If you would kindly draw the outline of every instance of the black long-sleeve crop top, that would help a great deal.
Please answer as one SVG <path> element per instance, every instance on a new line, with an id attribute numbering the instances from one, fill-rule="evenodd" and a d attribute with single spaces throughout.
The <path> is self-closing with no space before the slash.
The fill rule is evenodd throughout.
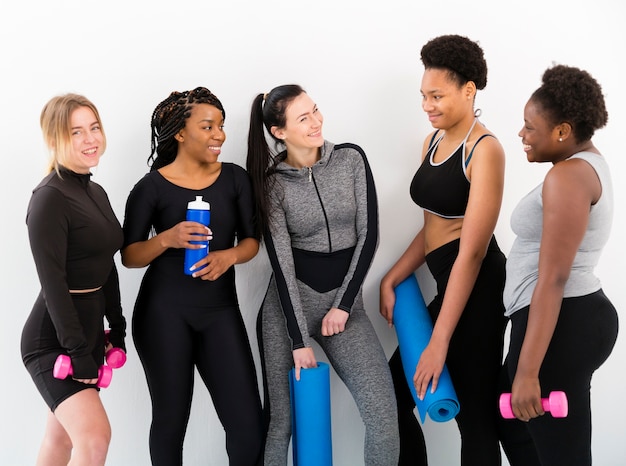
<path id="1" fill-rule="evenodd" d="M 124 348 L 125 322 L 121 308 L 118 277 L 113 258 L 123 243 L 122 230 L 103 188 L 90 180 L 90 174 L 80 174 L 61 168 L 59 174 L 52 172 L 34 189 L 29 205 L 26 219 L 31 249 L 48 311 L 54 325 L 60 345 L 67 350 L 71 358 L 75 377 L 81 378 L 81 374 L 93 373 L 94 362 L 69 291 L 102 287 L 106 302 L 105 315 L 110 326 L 109 340 L 114 346 Z"/>

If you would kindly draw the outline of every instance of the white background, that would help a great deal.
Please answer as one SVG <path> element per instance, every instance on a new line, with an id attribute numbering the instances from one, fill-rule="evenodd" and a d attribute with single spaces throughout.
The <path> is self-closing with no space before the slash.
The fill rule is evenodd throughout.
<path id="1" fill-rule="evenodd" d="M 67 92 L 83 93 L 99 107 L 108 138 L 108 149 L 93 177 L 107 190 L 118 219 L 123 220 L 125 200 L 134 183 L 146 172 L 150 145 L 150 116 L 155 106 L 173 90 L 188 90 L 200 85 L 210 88 L 225 105 L 227 140 L 221 160 L 244 164 L 249 110 L 253 96 L 280 84 L 298 82 L 309 92 L 325 116 L 325 138 L 337 143 L 354 142 L 366 149 L 378 188 L 381 243 L 364 288 L 366 306 L 389 357 L 396 345 L 395 334 L 378 314 L 378 282 L 421 226 L 421 213 L 408 196 L 409 182 L 417 166 L 421 144 L 430 127 L 420 107 L 421 45 L 438 34 L 459 33 L 481 42 L 490 68 L 487 89 L 478 93 L 476 106 L 483 110 L 481 120 L 498 136 L 506 151 L 507 165 L 504 203 L 496 234 L 506 254 L 514 239 L 509 227 L 510 213 L 520 197 L 541 181 L 548 167 L 527 163 L 517 134 L 522 124 L 523 106 L 546 68 L 556 62 L 588 69 L 604 87 L 610 123 L 593 138 L 612 168 L 617 202 L 612 236 L 597 270 L 605 290 L 620 312 L 626 307 L 623 284 L 625 222 L 624 215 L 624 127 L 623 54 L 626 47 L 623 4 L 616 0 L 554 2 L 550 0 L 518 2 L 448 0 L 444 2 L 327 0 L 313 2 L 248 0 L 152 2 L 71 0 L 7 2 L 0 5 L 0 122 L 4 175 L 0 185 L 2 258 L 0 346 L 0 464 L 10 466 L 33 464 L 43 431 L 46 408 L 21 362 L 19 344 L 21 329 L 39 289 L 29 248 L 24 219 L 30 192 L 43 176 L 47 158 L 38 124 L 40 109 L 51 96 Z M 132 342 L 128 339 L 129 361 L 102 395 L 113 429 L 108 465 L 148 465 L 149 399 L 145 379 Z M 623 394 L 626 348 L 621 334 L 611 357 L 594 376 L 592 390 L 594 464 L 606 466 L 626 464 L 626 405 Z M 184 449 L 185 465 L 227 465 L 223 432 L 205 388 L 198 382 Z M 333 447 L 336 466 L 362 465 L 363 427 L 349 393 L 332 374 Z M 258 364 L 254 321 L 270 273 L 264 252 L 237 270 L 242 309 Z M 428 419 L 424 426 L 431 466 L 459 465 L 460 439 L 455 423 L 436 424 Z M 142 271 L 122 268 L 117 255 L 124 309 L 129 322 Z M 425 269 L 418 274 L 426 299 L 432 298 L 433 281 Z"/>

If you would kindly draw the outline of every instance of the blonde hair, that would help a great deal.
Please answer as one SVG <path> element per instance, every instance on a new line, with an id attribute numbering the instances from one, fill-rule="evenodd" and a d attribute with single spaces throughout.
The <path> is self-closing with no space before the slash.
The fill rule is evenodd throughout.
<path id="1" fill-rule="evenodd" d="M 59 166 L 66 166 L 71 152 L 71 115 L 77 108 L 86 107 L 92 110 L 100 127 L 101 132 L 103 139 L 103 145 L 102 152 L 106 147 L 106 139 L 100 116 L 98 110 L 92 102 L 84 96 L 71 93 L 55 96 L 46 104 L 42 110 L 40 118 L 40 125 L 42 130 L 44 141 L 50 152 L 50 158 L 47 173 L 54 171 L 59 172 Z"/>

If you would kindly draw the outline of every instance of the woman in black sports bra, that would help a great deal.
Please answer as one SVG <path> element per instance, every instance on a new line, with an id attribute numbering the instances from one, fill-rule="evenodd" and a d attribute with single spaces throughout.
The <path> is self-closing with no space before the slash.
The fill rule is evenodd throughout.
<path id="1" fill-rule="evenodd" d="M 437 294 L 428 307 L 434 326 L 432 336 L 417 365 L 413 379 L 418 396 L 423 397 L 430 382 L 435 390 L 444 365 L 448 367 L 460 404 L 460 411 L 456 418 L 462 441 L 461 464 L 488 466 L 501 464 L 497 430 L 497 380 L 502 357 L 505 322 L 502 297 L 505 275 L 505 259 L 493 235 L 500 209 L 503 191 L 505 156 L 500 143 L 478 119 L 479 112 L 474 109 L 475 93 L 486 86 L 487 68 L 482 49 L 473 41 L 459 35 L 447 35 L 434 38 L 422 48 L 421 58 L 425 68 L 421 86 L 422 106 L 435 130 L 424 142 L 422 162 L 411 184 L 410 197 L 424 210 L 424 225 L 404 253 L 382 279 L 380 287 L 380 311 L 391 326 L 395 299 L 394 287 L 426 262 L 437 284 Z M 414 413 L 415 404 L 405 378 L 399 353 L 397 349 L 390 362 L 397 397 L 401 447 L 400 465 L 426 465 L 427 461 L 423 434 Z"/>

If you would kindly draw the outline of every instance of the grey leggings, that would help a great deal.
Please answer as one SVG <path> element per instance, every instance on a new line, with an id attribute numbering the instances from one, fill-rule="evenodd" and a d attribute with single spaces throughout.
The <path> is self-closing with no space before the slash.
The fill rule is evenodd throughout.
<path id="1" fill-rule="evenodd" d="M 331 306 L 336 292 L 318 293 L 299 281 L 299 292 L 311 337 L 317 341 L 326 354 L 331 365 L 352 394 L 365 425 L 364 457 L 366 466 L 398 466 L 399 444 L 397 411 L 393 385 L 386 358 L 374 329 L 363 307 L 362 295 L 359 293 L 343 333 L 329 337 L 321 336 L 321 321 Z M 266 408 L 269 414 L 269 422 L 265 452 L 265 466 L 283 466 L 287 464 L 287 455 L 291 434 L 290 403 L 288 372 L 293 366 L 293 356 L 279 300 L 275 281 L 272 277 L 260 314 L 260 331 L 259 339 L 263 361 Z"/>

